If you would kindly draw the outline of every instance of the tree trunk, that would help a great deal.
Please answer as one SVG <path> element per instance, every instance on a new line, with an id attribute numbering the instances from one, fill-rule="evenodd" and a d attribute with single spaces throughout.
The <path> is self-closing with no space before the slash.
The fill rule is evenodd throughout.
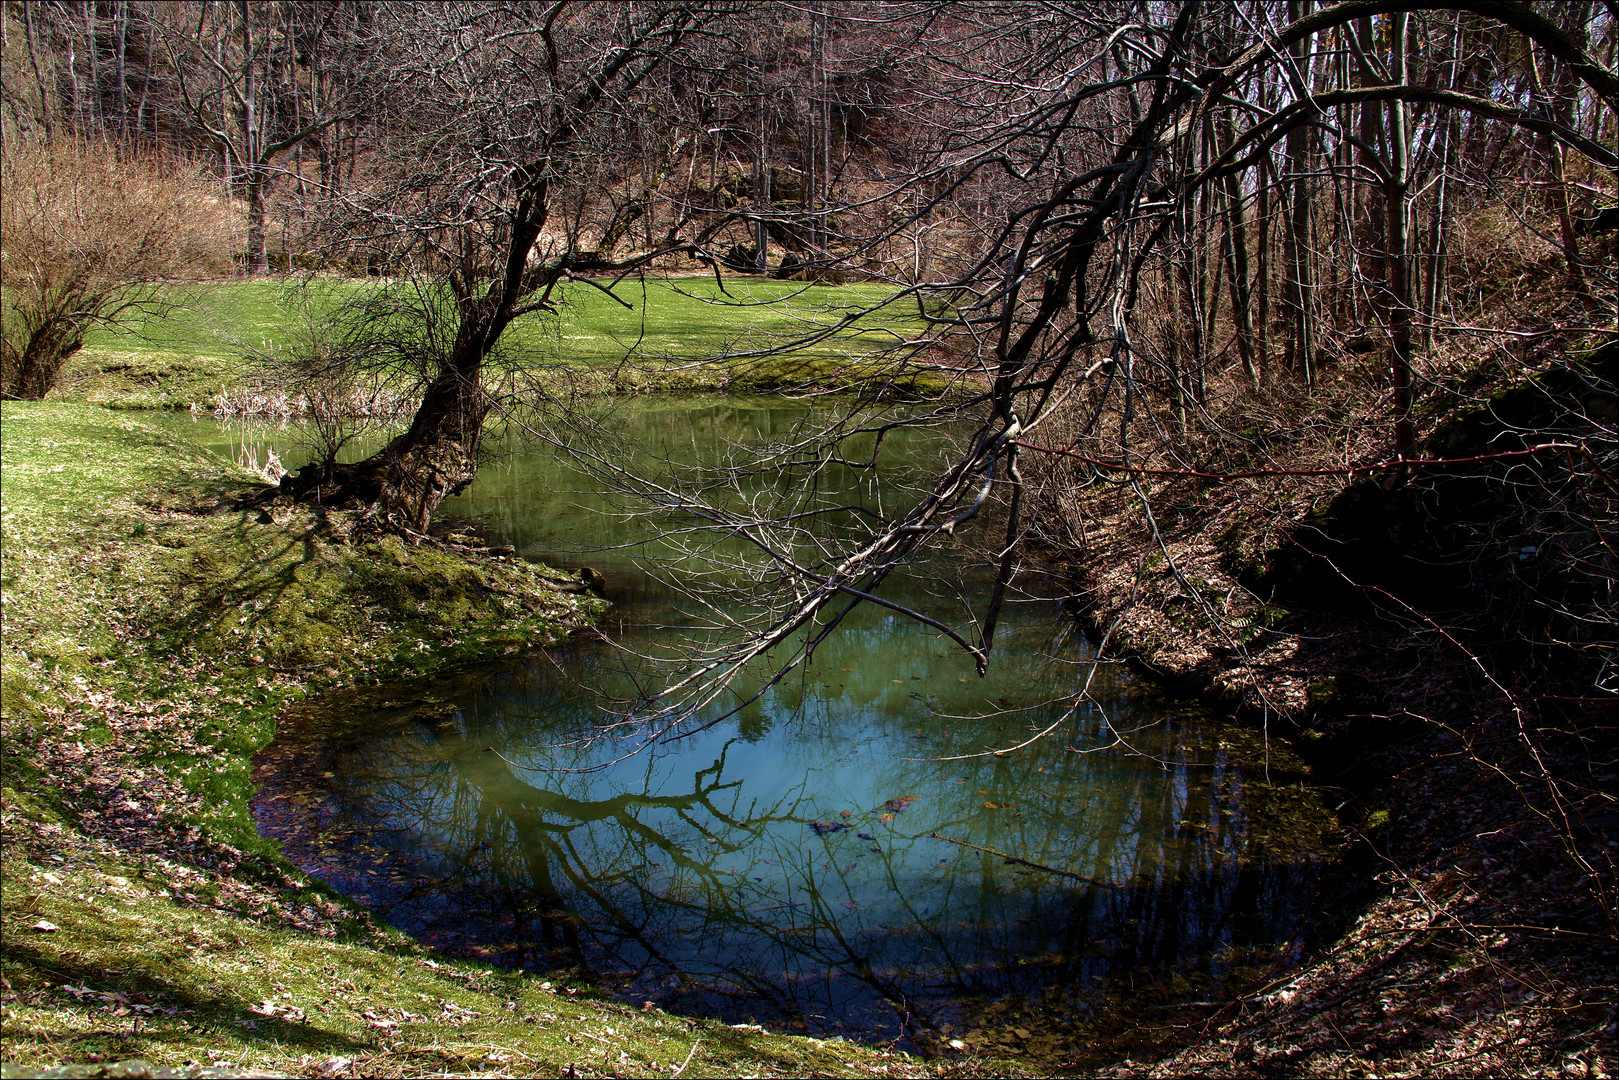
<path id="1" fill-rule="evenodd" d="M 409 428 L 363 462 L 342 466 L 333 461 L 317 462 L 283 478 L 279 487 L 267 489 L 254 501 L 265 502 L 280 496 L 332 506 L 359 506 L 388 526 L 424 534 L 443 499 L 464 490 L 475 479 L 484 421 L 493 405 L 480 386 L 484 364 L 513 317 L 522 294 L 522 270 L 545 223 L 545 183 L 522 195 L 504 255 L 507 274 L 479 295 L 476 282 L 451 280 L 458 299 L 459 323 L 453 347 L 439 363 L 439 373 L 427 387 Z"/>
<path id="2" fill-rule="evenodd" d="M 0 399 L 39 401 L 54 387 L 60 372 L 67 362 L 82 347 L 82 337 L 59 329 L 58 321 L 51 321 L 30 335 L 19 356 L 7 357 L 3 381 L 0 385 Z"/>
<path id="3" fill-rule="evenodd" d="M 428 387 L 409 429 L 390 441 L 383 449 L 358 463 L 315 462 L 283 478 L 279 486 L 263 492 L 262 501 L 281 496 L 333 507 L 364 508 L 391 526 L 401 526 L 414 533 L 425 533 L 442 500 L 465 489 L 475 478 L 483 425 L 490 408 L 479 379 L 485 350 L 471 344 L 464 367 L 444 370 Z"/>
<path id="4" fill-rule="evenodd" d="M 1389 102 L 1388 122 L 1389 167 L 1384 199 L 1387 217 L 1385 275 L 1388 298 L 1387 320 L 1390 340 L 1390 360 L 1394 398 L 1396 453 L 1402 458 L 1415 456 L 1411 349 L 1412 295 L 1410 276 L 1408 209 L 1407 203 L 1410 180 L 1410 125 L 1405 102 Z M 1399 12 L 1392 16 L 1392 77 L 1397 84 L 1405 82 L 1406 73 L 1408 15 Z"/>
<path id="5" fill-rule="evenodd" d="M 126 66 L 127 35 L 129 16 L 127 0 L 119 0 L 115 13 L 116 36 L 115 43 L 115 107 L 118 117 L 120 140 L 127 140 L 129 131 L 127 107 Z"/>
<path id="6" fill-rule="evenodd" d="M 1227 219 L 1225 233 L 1225 253 L 1237 348 L 1246 377 L 1256 390 L 1260 385 L 1262 374 L 1255 354 L 1254 337 L 1251 315 L 1251 286 L 1248 255 L 1248 233 L 1241 179 L 1238 174 L 1232 173 L 1223 179 L 1223 194 Z M 1230 112 L 1225 112 L 1220 119 L 1220 148 L 1230 145 L 1235 139 Z"/>
<path id="7" fill-rule="evenodd" d="M 1286 193 L 1283 201 L 1287 209 L 1287 240 L 1285 244 L 1287 277 L 1285 289 L 1286 302 L 1291 309 L 1292 334 L 1289 343 L 1294 369 L 1305 386 L 1314 386 L 1317 346 L 1315 302 L 1314 253 L 1310 235 L 1311 215 L 1309 176 L 1312 167 L 1308 129 L 1296 126 L 1286 135 Z M 1308 81 L 1314 45 L 1301 41 L 1292 48 L 1294 62 Z M 1289 18 L 1296 19 L 1308 15 L 1313 5 L 1307 0 L 1289 0 Z"/>
<path id="8" fill-rule="evenodd" d="M 40 113 L 47 140 L 54 140 L 55 136 L 53 118 L 55 103 L 53 94 L 49 92 L 39 62 L 36 50 L 32 16 L 32 5 L 21 4 L 26 46 L 38 89 Z M 52 67 L 54 82 L 54 61 Z"/>
<path id="9" fill-rule="evenodd" d="M 490 407 L 480 382 L 481 355 L 470 371 L 448 370 L 431 383 L 410 428 L 369 461 L 382 480 L 377 501 L 398 520 L 402 520 L 417 532 L 424 533 L 443 499 L 464 490 L 475 478 L 484 420 Z"/>
<path id="10" fill-rule="evenodd" d="M 266 190 L 268 173 L 255 165 L 250 167 L 245 178 L 248 200 L 248 229 L 247 274 L 258 275 L 267 273 L 269 268 L 266 251 Z"/>
<path id="11" fill-rule="evenodd" d="M 101 78 L 98 63 L 95 24 L 95 4 L 85 4 L 84 11 L 86 56 L 88 69 L 87 108 L 87 128 L 94 130 L 101 129 L 103 119 Z"/>

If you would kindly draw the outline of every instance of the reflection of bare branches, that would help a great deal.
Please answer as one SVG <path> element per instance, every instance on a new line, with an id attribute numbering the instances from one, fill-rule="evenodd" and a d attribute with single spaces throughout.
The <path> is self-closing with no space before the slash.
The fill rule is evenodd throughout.
<path id="1" fill-rule="evenodd" d="M 991 848 L 934 832 L 927 834 L 934 838 L 999 857 L 1006 863 L 1014 863 L 1059 876 L 1082 882 L 1095 887 L 1112 888 L 1119 887 L 1110 882 L 1100 881 L 1083 875 L 1049 866 Z"/>

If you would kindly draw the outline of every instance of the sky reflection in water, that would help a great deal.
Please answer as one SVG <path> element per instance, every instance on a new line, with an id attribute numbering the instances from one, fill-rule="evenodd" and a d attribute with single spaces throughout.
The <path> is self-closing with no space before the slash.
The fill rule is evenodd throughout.
<path id="1" fill-rule="evenodd" d="M 866 609 L 818 651 L 812 668 L 730 721 L 589 772 L 623 753 L 623 740 L 578 741 L 637 675 L 610 646 L 580 641 L 519 667 L 442 684 L 336 699 L 286 729 L 261 760 L 260 829 L 283 841 L 289 858 L 404 929 L 448 950 L 538 969 L 584 968 L 633 1000 L 870 1037 L 973 1022 L 976 1005 L 1012 998 L 1083 1017 L 1125 981 L 1201 996 L 1215 992 L 1234 967 L 1288 959 L 1313 900 L 1328 817 L 1293 762 L 1255 736 L 1136 684 L 1116 667 L 1098 671 L 1090 703 L 1055 735 L 1015 754 L 946 762 L 933 759 L 1015 745 L 1056 718 L 1089 669 L 1088 652 L 1050 603 L 1011 611 L 986 680 L 940 638 L 880 609 Z M 582 536 L 635 537 L 623 524 L 604 525 L 591 496 L 555 494 L 585 486 L 550 462 L 522 461 L 486 472 L 458 510 L 482 516 L 527 555 L 552 557 Z M 783 426 L 802 411 L 685 404 L 641 420 L 668 443 L 708 444 Z M 667 647 L 679 607 L 613 556 L 561 559 L 609 566 L 631 650 Z M 890 584 L 888 595 L 947 616 L 951 603 L 914 580 Z M 1138 753 L 1102 748 L 1123 730 Z"/>

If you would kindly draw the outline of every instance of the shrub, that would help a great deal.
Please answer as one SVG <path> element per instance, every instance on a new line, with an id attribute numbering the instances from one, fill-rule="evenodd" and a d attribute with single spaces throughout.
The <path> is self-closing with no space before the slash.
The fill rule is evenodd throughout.
<path id="1" fill-rule="evenodd" d="M 65 362 L 78 350 L 90 325 L 115 323 L 162 308 L 163 283 L 171 278 L 218 272 L 229 267 L 233 232 L 229 207 L 219 187 L 187 159 L 162 151 L 117 149 L 108 145 L 63 138 L 50 143 L 20 139 L 5 147 L 0 170 L 0 398 L 40 400 L 52 389 Z"/>

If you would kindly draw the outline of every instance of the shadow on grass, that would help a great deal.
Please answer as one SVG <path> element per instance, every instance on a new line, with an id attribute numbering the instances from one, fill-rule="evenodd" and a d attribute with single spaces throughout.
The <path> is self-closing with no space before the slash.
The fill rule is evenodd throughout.
<path id="1" fill-rule="evenodd" d="M 148 970 L 115 973 L 74 950 L 52 955 L 9 932 L 0 950 L 14 994 L 33 998 L 37 1007 L 70 1007 L 60 1000 L 66 989 L 46 990 L 52 984 L 89 988 L 77 1005 L 106 1012 L 106 1026 L 78 1032 L 60 1031 L 46 1035 L 61 1053 L 73 1043 L 91 1040 L 119 1040 L 124 1046 L 113 1053 L 130 1053 L 154 1042 L 191 1045 L 208 1039 L 210 1031 L 228 1025 L 239 1027 L 243 1039 L 271 1041 L 306 1052 L 353 1053 L 374 1049 L 374 1044 L 310 1023 L 250 1013 L 251 1003 L 215 991 L 153 976 L 149 966 L 163 962 L 146 956 Z M 178 973 L 195 971 L 186 961 L 171 961 Z M 103 1001 L 99 994 L 119 994 L 129 1002 Z M 148 1005 L 154 1010 L 143 1017 L 131 1006 Z M 108 974 L 118 975 L 119 984 L 109 985 Z M 120 1006 L 130 1011 L 125 1015 L 116 1015 L 113 1010 Z M 199 982 L 207 977 L 197 973 Z"/>

